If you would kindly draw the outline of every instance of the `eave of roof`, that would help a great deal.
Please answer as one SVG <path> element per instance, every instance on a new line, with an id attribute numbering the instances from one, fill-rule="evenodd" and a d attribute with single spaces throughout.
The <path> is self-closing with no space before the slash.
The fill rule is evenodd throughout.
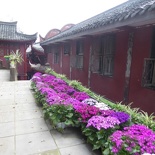
<path id="1" fill-rule="evenodd" d="M 40 43 L 36 43 L 32 45 L 29 45 L 29 46 L 26 51 L 27 53 L 31 53 L 33 50 L 38 52 L 44 54 L 44 50 L 40 45 Z"/>
<path id="2" fill-rule="evenodd" d="M 24 42 L 35 41 L 37 38 L 37 33 L 33 34 L 34 35 L 29 35 L 17 32 L 16 26 L 17 28 L 17 22 L 4 22 L 0 21 L 0 40 L 3 41 L 13 41 Z"/>
<path id="3" fill-rule="evenodd" d="M 149 24 L 149 20 L 154 20 L 155 23 L 155 12 L 154 14 L 155 6 L 155 0 L 131 0 L 104 12 L 100 14 L 86 20 L 78 24 L 77 24 L 68 30 L 64 31 L 59 34 L 40 43 L 42 46 L 46 45 L 65 40 L 74 38 L 79 37 L 83 35 L 90 35 L 101 32 L 106 31 L 110 31 L 113 29 L 117 29 L 118 27 L 135 24 L 135 22 L 143 23 L 146 20 Z"/>

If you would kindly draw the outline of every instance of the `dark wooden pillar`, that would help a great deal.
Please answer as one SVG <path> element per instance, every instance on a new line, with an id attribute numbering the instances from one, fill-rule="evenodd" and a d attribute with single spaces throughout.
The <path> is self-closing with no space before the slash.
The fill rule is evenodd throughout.
<path id="1" fill-rule="evenodd" d="M 130 78 L 131 71 L 132 57 L 133 42 L 134 38 L 134 32 L 130 32 L 129 35 L 128 39 L 128 43 L 127 58 L 126 67 L 125 76 L 125 80 L 124 95 L 124 102 L 128 102 L 129 92 Z"/>

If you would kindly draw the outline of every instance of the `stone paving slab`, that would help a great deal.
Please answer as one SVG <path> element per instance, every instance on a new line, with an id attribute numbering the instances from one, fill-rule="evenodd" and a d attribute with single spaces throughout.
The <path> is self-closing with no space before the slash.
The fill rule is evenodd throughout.
<path id="1" fill-rule="evenodd" d="M 15 129 L 14 122 L 8 122 L 6 123 L 0 123 L 0 137 L 5 138 L 3 137 L 13 136 L 15 133 Z"/>
<path id="2" fill-rule="evenodd" d="M 66 128 L 63 133 L 58 132 L 55 130 L 51 130 L 51 134 L 52 134 L 58 147 L 61 148 L 72 146 L 85 143 L 85 142 L 82 135 L 81 134 L 80 130 L 75 128 Z"/>
<path id="3" fill-rule="evenodd" d="M 94 155 L 94 154 L 91 149 L 90 151 L 89 148 L 87 144 L 81 144 L 83 145 L 79 144 L 81 145 L 70 146 L 72 147 L 61 148 L 60 151 L 61 155 L 80 155 L 78 154 L 83 155 Z"/>
<path id="4" fill-rule="evenodd" d="M 10 79 L 10 71 L 8 70 L 0 69 L 0 76 L 1 74 L 0 79 L 1 82 L 5 81 L 9 81 Z"/>
<path id="5" fill-rule="evenodd" d="M 30 120 L 16 121 L 15 125 L 16 123 L 16 135 L 23 134 L 31 133 L 36 132 L 44 131 L 48 130 L 48 128 L 44 120 L 45 119 L 40 118 L 42 119 L 32 119 Z"/>
<path id="6" fill-rule="evenodd" d="M 15 103 L 18 103 L 16 104 L 21 103 L 25 103 L 23 104 L 29 103 L 33 103 L 31 102 L 35 103 L 35 99 L 30 97 L 25 97 L 27 98 L 23 97 L 25 98 L 15 98 Z"/>
<path id="7" fill-rule="evenodd" d="M 15 108 L 15 105 L 11 104 L 6 105 L 8 104 L 6 103 L 0 106 L 0 112 L 14 112 Z"/>
<path id="8" fill-rule="evenodd" d="M 3 105 L 5 106 L 5 105 L 11 105 L 15 103 L 14 100 L 8 98 L 7 99 L 4 99 L 2 100 L 0 99 L 0 106 L 3 106 Z M 0 97 L 1 98 L 1 97 Z"/>
<path id="9" fill-rule="evenodd" d="M 16 136 L 16 155 L 25 155 L 37 153 L 46 151 L 47 150 L 57 149 L 57 147 L 49 131 L 43 131 L 45 132 L 40 132 L 28 134 L 20 135 Z"/>
<path id="10" fill-rule="evenodd" d="M 54 150 L 52 150 L 39 153 L 35 154 L 32 155 L 61 155 L 58 149 Z"/>
<path id="11" fill-rule="evenodd" d="M 13 82 L 1 81 L 0 77 L 0 155 L 59 155 L 100 155 L 100 153 L 96 153 L 92 151 L 92 147 L 86 143 L 83 137 L 78 129 L 72 128 L 66 128 L 63 134 L 53 129 L 52 128 L 48 121 L 44 121 L 42 111 L 40 107 L 38 107 L 33 96 L 33 92 L 30 89 L 30 81 L 17 81 Z"/>
<path id="12" fill-rule="evenodd" d="M 23 103 L 19 102 L 15 102 L 15 105 L 12 106 L 14 106 L 16 111 L 19 112 L 17 111 L 22 111 L 35 110 L 40 110 L 41 108 L 36 106 L 34 102 L 31 103 L 27 102 L 25 103 L 21 102 Z"/>
<path id="13" fill-rule="evenodd" d="M 14 120 L 14 112 L 10 113 L 11 112 L 0 112 L 0 123 L 9 122 L 13 122 Z"/>
<path id="14" fill-rule="evenodd" d="M 0 154 L 3 155 L 14 155 L 15 151 L 14 146 L 15 148 L 14 143 L 15 145 L 14 141 L 15 137 L 13 136 L 10 137 L 0 138 Z"/>
<path id="15" fill-rule="evenodd" d="M 30 119 L 43 118 L 42 113 L 41 114 L 40 110 L 34 110 L 36 109 L 32 110 L 28 110 L 22 111 L 24 110 L 16 111 L 15 119 L 17 120 L 17 121 Z M 33 114 L 33 115 L 30 114 L 34 113 Z"/>

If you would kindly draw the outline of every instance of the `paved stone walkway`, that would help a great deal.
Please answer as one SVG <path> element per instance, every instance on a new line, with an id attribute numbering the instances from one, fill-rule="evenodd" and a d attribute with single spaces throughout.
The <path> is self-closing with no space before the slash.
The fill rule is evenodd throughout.
<path id="1" fill-rule="evenodd" d="M 4 81 L 9 81 L 10 79 L 10 71 L 9 70 L 1 69 L 0 70 L 0 83 Z"/>
<path id="2" fill-rule="evenodd" d="M 64 133 L 60 133 L 53 129 L 51 127 L 43 118 L 42 111 L 36 104 L 31 90 L 30 89 L 30 81 L 20 81 L 10 82 L 1 77 L 0 80 L 0 155 L 80 155 L 100 155 L 100 152 L 92 152 L 92 148 L 90 145 L 86 144 L 81 133 L 78 129 L 72 128 L 67 128 Z M 4 76 L 8 76 L 7 71 L 6 71 Z M 1 71 L 0 69 L 0 75 L 2 76 Z"/>

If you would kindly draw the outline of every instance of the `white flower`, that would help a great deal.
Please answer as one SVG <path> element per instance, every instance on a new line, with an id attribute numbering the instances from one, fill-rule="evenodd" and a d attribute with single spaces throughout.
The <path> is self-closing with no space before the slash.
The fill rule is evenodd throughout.
<path id="1" fill-rule="evenodd" d="M 109 106 L 104 103 L 98 103 L 94 106 L 102 110 L 107 110 L 111 109 Z"/>
<path id="2" fill-rule="evenodd" d="M 99 102 L 94 99 L 90 98 L 87 99 L 83 100 L 82 102 L 92 106 L 97 104 Z"/>

